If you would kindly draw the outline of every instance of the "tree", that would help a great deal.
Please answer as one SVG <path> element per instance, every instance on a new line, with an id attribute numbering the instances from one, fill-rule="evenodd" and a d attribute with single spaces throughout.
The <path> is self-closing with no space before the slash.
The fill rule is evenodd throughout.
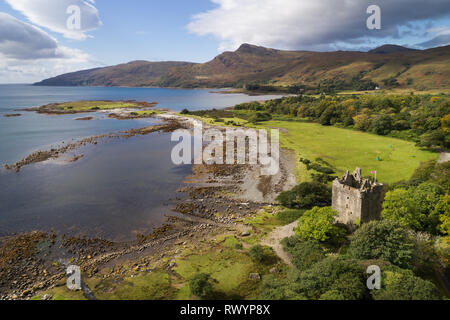
<path id="1" fill-rule="evenodd" d="M 437 300 L 441 298 L 438 290 L 434 284 L 429 281 L 427 281 L 415 276 L 412 271 L 403 269 L 393 266 L 389 266 L 382 269 L 382 283 L 381 290 L 374 290 L 371 292 L 372 296 L 375 300 Z"/>
<path id="2" fill-rule="evenodd" d="M 397 189 L 388 192 L 385 197 L 383 204 L 382 218 L 385 219 L 396 221 L 401 225 L 405 227 L 413 227 L 420 230 L 420 224 L 418 220 L 414 215 L 413 202 L 407 189 Z"/>
<path id="3" fill-rule="evenodd" d="M 442 196 L 435 208 L 435 215 L 439 216 L 440 223 L 441 223 L 439 227 L 440 232 L 445 235 L 450 235 L 450 195 L 448 194 Z"/>
<path id="4" fill-rule="evenodd" d="M 315 299 L 321 298 L 322 299 L 356 300 L 360 300 L 367 296 L 367 288 L 365 284 L 365 276 L 361 267 L 357 264 L 355 260 L 350 260 L 338 255 L 338 257 L 328 257 L 321 261 L 315 264 L 309 269 L 301 273 L 296 280 L 298 286 L 297 290 L 310 298 Z"/>
<path id="5" fill-rule="evenodd" d="M 420 135 L 420 141 L 416 144 L 420 147 L 427 148 L 441 147 L 444 147 L 446 139 L 446 137 L 444 133 L 440 131 L 434 131 L 423 134 L 421 137 Z"/>
<path id="6" fill-rule="evenodd" d="M 414 204 L 415 209 L 419 212 L 417 215 L 421 220 L 420 222 L 422 226 L 422 231 L 426 231 L 430 233 L 437 234 L 439 225 L 439 213 L 435 209 L 437 204 L 441 199 L 444 194 L 442 188 L 438 185 L 434 183 L 422 183 L 417 187 L 412 189 L 412 196 Z"/>
<path id="7" fill-rule="evenodd" d="M 443 131 L 445 132 L 449 132 L 450 130 L 450 114 L 448 114 L 442 118 L 441 119 L 441 126 Z"/>
<path id="8" fill-rule="evenodd" d="M 358 115 L 353 118 L 354 122 L 354 126 L 359 130 L 363 131 L 367 131 L 369 128 L 371 124 L 371 117 L 367 113 L 363 113 Z"/>
<path id="9" fill-rule="evenodd" d="M 212 288 L 211 280 L 210 275 L 203 273 L 197 273 L 189 282 L 189 287 L 192 294 L 198 297 L 202 298 L 206 298 L 211 296 L 213 291 Z"/>
<path id="10" fill-rule="evenodd" d="M 337 241 L 343 236 L 343 229 L 340 228 L 334 225 L 335 218 L 340 214 L 330 207 L 318 208 L 320 207 L 316 207 L 304 213 L 300 219 L 298 225 L 295 230 L 297 235 L 303 240 L 314 240 L 324 242 L 329 240 L 333 241 Z"/>
<path id="11" fill-rule="evenodd" d="M 380 115 L 373 119 L 371 123 L 370 130 L 374 133 L 380 135 L 385 135 L 389 134 L 392 129 L 392 119 L 390 116 L 386 115 Z"/>
<path id="12" fill-rule="evenodd" d="M 326 185 L 316 182 L 305 182 L 293 188 L 292 190 L 283 192 L 278 196 L 276 200 L 280 202 L 281 205 L 292 208 L 309 209 L 313 208 L 315 206 L 326 206 L 331 204 L 331 191 Z"/>
<path id="13" fill-rule="evenodd" d="M 399 222 L 402 226 L 412 228 L 418 231 L 426 231 L 434 234 L 438 233 L 439 218 L 439 214 L 435 209 L 436 205 L 439 201 L 444 193 L 441 187 L 437 184 L 425 182 L 416 187 L 411 187 L 408 189 L 396 189 L 387 193 L 383 205 L 382 218 Z"/>
<path id="14" fill-rule="evenodd" d="M 351 242 L 347 253 L 352 257 L 359 260 L 381 259 L 392 263 L 401 267 L 410 267 L 414 251 L 414 241 L 408 233 L 406 228 L 403 227 L 399 222 L 390 220 L 385 220 L 381 221 L 372 221 L 361 226 L 351 237 Z"/>
<path id="15" fill-rule="evenodd" d="M 292 258 L 292 263 L 299 271 L 303 271 L 309 269 L 313 265 L 318 262 L 322 260 L 326 257 L 324 249 L 321 246 L 317 241 L 303 241 L 299 238 L 295 236 L 282 239 L 282 243 L 284 250 L 291 254 Z"/>

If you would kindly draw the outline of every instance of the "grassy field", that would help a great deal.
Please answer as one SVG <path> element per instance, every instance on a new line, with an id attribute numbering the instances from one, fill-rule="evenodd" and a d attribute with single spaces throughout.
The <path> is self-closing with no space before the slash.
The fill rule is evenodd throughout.
<path id="1" fill-rule="evenodd" d="M 413 142 L 356 131 L 324 126 L 317 124 L 298 121 L 270 121 L 263 123 L 265 127 L 283 129 L 279 140 L 283 147 L 294 150 L 297 156 L 297 166 L 296 175 L 299 183 L 310 179 L 305 166 L 298 159 L 305 158 L 313 161 L 317 158 L 322 158 L 334 166 L 338 175 L 342 175 L 347 170 L 353 171 L 357 167 L 362 168 L 364 175 L 370 175 L 371 171 L 376 170 L 379 182 L 390 183 L 409 179 L 421 162 L 437 158 L 439 154 L 421 150 L 415 146 Z"/>
<path id="2" fill-rule="evenodd" d="M 122 108 L 130 108 L 137 107 L 137 104 L 129 102 L 124 102 L 118 101 L 120 102 L 104 101 L 78 101 L 76 102 L 70 102 L 58 104 L 57 108 L 63 110 L 67 111 L 71 110 L 76 111 L 89 111 L 94 109 L 101 110 L 108 110 Z"/>

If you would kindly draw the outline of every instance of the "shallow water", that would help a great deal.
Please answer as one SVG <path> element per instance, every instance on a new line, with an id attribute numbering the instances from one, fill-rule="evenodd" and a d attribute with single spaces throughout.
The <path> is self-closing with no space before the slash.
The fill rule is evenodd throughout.
<path id="1" fill-rule="evenodd" d="M 171 214 L 169 200 L 183 195 L 175 192 L 183 183 L 183 177 L 190 173 L 191 166 L 174 166 L 170 160 L 171 144 L 169 134 L 160 134 L 156 133 L 146 136 L 138 136 L 127 139 L 114 139 L 109 142 L 84 147 L 78 150 L 75 154 L 85 154 L 84 158 L 73 164 L 61 164 L 43 163 L 23 168 L 19 173 L 3 171 L 0 175 L 0 185 L 1 221 L 0 234 L 38 229 L 93 236 L 100 236 L 115 240 L 132 240 L 137 232 L 146 234 L 164 221 L 164 214 Z"/>
<path id="2" fill-rule="evenodd" d="M 127 139 L 108 139 L 109 142 L 86 146 L 75 151 L 77 155 L 83 154 L 84 158 L 74 163 L 64 164 L 54 161 L 26 166 L 18 173 L 0 170 L 0 235 L 37 230 L 52 231 L 94 237 L 98 236 L 117 241 L 134 239 L 137 233 L 147 234 L 165 221 L 166 215 L 173 214 L 171 200 L 184 195 L 177 192 L 184 179 L 191 171 L 191 166 L 173 166 L 170 155 L 173 145 L 168 134 L 155 133 L 144 136 L 138 136 Z M 111 133 L 126 129 L 142 127 L 155 123 L 155 119 L 129 120 L 122 121 L 108 118 L 102 113 L 89 114 L 96 118 L 92 121 L 75 121 L 80 115 L 49 116 L 23 111 L 21 117 L 4 119 L 3 114 L 16 113 L 16 109 L 32 107 L 54 102 L 101 99 L 108 100 L 137 100 L 160 103 L 158 107 L 180 110 L 186 107 L 192 110 L 215 107 L 226 107 L 246 101 L 268 99 L 274 96 L 254 97 L 230 94 L 214 94 L 206 90 L 143 89 L 129 88 L 67 88 L 18 86 L 0 85 L 0 163 L 12 163 L 39 149 L 48 149 L 61 143 L 105 133 Z"/>
<path id="3" fill-rule="evenodd" d="M 0 164 L 16 162 L 25 156 L 39 149 L 46 149 L 51 146 L 73 138 L 78 139 L 95 135 L 144 126 L 146 121 L 108 119 L 103 113 L 88 114 L 95 117 L 95 121 L 74 121 L 82 115 L 67 115 L 53 116 L 37 114 L 33 112 L 15 111 L 24 108 L 36 107 L 50 103 L 83 100 L 134 100 L 152 102 L 158 102 L 158 108 L 168 108 L 172 110 L 181 110 L 185 108 L 192 110 L 229 107 L 242 102 L 256 100 L 263 100 L 273 98 L 278 96 L 264 96 L 252 97 L 242 94 L 228 94 L 212 93 L 208 90 L 194 90 L 147 88 L 54 87 L 42 87 L 23 85 L 0 85 Z M 4 114 L 21 113 L 21 117 L 4 118 Z"/>

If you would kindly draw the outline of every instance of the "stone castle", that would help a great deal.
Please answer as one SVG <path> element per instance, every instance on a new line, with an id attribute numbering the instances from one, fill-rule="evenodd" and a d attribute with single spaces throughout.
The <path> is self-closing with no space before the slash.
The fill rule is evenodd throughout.
<path id="1" fill-rule="evenodd" d="M 384 198 L 384 188 L 383 184 L 374 182 L 368 179 L 363 179 L 361 169 L 358 167 L 352 175 L 347 171 L 343 178 L 334 180 L 332 192 L 332 208 L 340 213 L 336 222 L 341 223 L 353 228 L 355 222 L 366 223 L 370 221 L 380 219 L 381 215 L 383 198 Z"/>

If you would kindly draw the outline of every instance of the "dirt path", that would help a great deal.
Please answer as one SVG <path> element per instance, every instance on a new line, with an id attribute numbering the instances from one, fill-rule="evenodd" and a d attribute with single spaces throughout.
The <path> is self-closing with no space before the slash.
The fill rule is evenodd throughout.
<path id="1" fill-rule="evenodd" d="M 290 255 L 284 251 L 280 241 L 283 239 L 295 235 L 294 229 L 297 225 L 298 221 L 297 221 L 285 226 L 279 227 L 272 231 L 268 236 L 261 244 L 265 246 L 268 246 L 274 249 L 275 253 L 280 257 L 283 262 L 292 267 L 292 264 Z"/>

